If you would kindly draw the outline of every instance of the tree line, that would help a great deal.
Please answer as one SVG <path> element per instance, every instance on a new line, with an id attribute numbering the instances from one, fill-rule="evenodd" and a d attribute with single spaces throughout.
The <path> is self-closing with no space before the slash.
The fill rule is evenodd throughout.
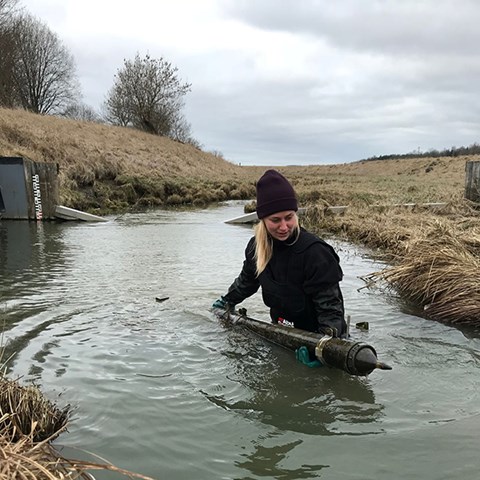
<path id="1" fill-rule="evenodd" d="M 378 160 L 406 159 L 413 158 L 428 158 L 432 157 L 436 158 L 441 157 L 454 157 L 468 155 L 476 155 L 480 154 L 480 144 L 474 143 L 468 146 L 454 147 L 448 148 L 440 150 L 436 149 L 432 149 L 425 151 L 418 149 L 412 152 L 401 154 L 389 154 L 369 157 L 365 159 L 365 161 Z"/>
<path id="2" fill-rule="evenodd" d="M 181 81 L 178 75 L 178 69 L 163 58 L 155 58 L 137 53 L 134 59 L 125 59 L 122 67 L 118 69 L 111 88 L 107 91 L 101 114 L 83 102 L 74 57 L 59 37 L 43 22 L 20 7 L 19 0 L 0 0 L 0 106 L 8 108 L 22 108 L 37 114 L 60 115 L 75 119 L 93 121 L 134 128 L 158 135 L 166 136 L 178 141 L 199 146 L 198 142 L 193 138 L 190 125 L 183 114 L 184 98 L 191 88 L 191 84 Z"/>

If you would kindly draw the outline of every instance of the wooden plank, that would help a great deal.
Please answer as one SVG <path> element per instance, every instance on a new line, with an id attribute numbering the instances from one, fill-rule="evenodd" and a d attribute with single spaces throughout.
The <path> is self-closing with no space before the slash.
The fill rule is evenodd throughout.
<path id="1" fill-rule="evenodd" d="M 448 203 L 446 202 L 433 202 L 429 203 L 426 203 L 418 204 L 418 206 L 434 211 L 439 211 L 443 209 L 448 206 Z"/>
<path id="2" fill-rule="evenodd" d="M 422 209 L 426 209 L 434 211 L 439 211 L 449 205 L 445 202 L 432 202 L 430 203 L 417 203 L 391 204 L 375 205 L 371 205 L 370 208 L 384 210 L 394 208 L 401 208 L 409 210 Z"/>
<path id="3" fill-rule="evenodd" d="M 232 224 L 244 224 L 253 223 L 257 221 L 258 219 L 257 214 L 256 212 L 252 212 L 241 216 L 230 219 L 225 221 L 225 223 Z"/>
<path id="4" fill-rule="evenodd" d="M 325 208 L 325 211 L 334 214 L 339 214 L 343 213 L 347 210 L 348 206 L 330 206 Z"/>

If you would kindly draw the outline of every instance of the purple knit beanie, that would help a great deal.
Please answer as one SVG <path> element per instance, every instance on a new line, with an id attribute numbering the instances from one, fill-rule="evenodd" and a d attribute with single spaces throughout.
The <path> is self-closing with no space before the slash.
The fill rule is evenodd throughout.
<path id="1" fill-rule="evenodd" d="M 261 219 L 278 212 L 293 210 L 298 211 L 297 201 L 294 189 L 287 179 L 281 174 L 275 170 L 267 170 L 258 181 L 256 187 L 256 192 L 257 196 L 256 203 L 257 218 Z"/>

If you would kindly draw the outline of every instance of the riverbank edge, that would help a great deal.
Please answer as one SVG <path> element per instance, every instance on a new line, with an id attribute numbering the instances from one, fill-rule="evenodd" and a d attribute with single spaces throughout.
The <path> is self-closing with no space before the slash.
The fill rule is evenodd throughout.
<path id="1" fill-rule="evenodd" d="M 400 207 L 393 207 L 380 211 L 369 208 L 353 208 L 339 215 L 331 215 L 325 208 L 312 207 L 308 208 L 302 223 L 317 234 L 332 235 L 356 244 L 369 248 L 374 256 L 388 263 L 384 270 L 373 272 L 364 279 L 367 287 L 398 295 L 426 318 L 448 324 L 462 326 L 480 327 L 480 232 L 479 211 L 468 201 L 451 204 L 441 212 L 417 211 L 408 211 Z"/>

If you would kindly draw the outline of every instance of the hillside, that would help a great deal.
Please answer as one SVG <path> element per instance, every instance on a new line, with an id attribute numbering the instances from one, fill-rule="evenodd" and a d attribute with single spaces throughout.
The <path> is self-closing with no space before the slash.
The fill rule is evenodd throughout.
<path id="1" fill-rule="evenodd" d="M 60 165 L 61 202 L 67 206 L 94 211 L 113 211 L 133 207 L 169 205 L 185 203 L 199 205 L 227 199 L 245 199 L 254 197 L 254 182 L 267 167 L 242 167 L 194 147 L 135 130 L 49 116 L 40 116 L 21 110 L 0 109 L 0 156 L 24 156 L 36 161 L 54 162 Z M 348 164 L 278 167 L 294 182 L 302 204 L 359 205 L 382 203 L 434 202 L 458 200 L 463 197 L 465 161 L 474 157 L 445 157 L 436 159 L 430 158 L 361 161 Z"/>
<path id="2" fill-rule="evenodd" d="M 134 205 L 140 206 L 185 203 L 203 204 L 228 198 L 247 198 L 253 195 L 253 185 L 247 182 L 240 167 L 215 156 L 188 145 L 128 128 L 116 127 L 49 116 L 40 116 L 21 110 L 0 109 L 0 156 L 23 156 L 35 161 L 59 163 L 60 169 L 60 188 L 61 202 L 68 206 L 84 209 L 115 210 Z"/>

